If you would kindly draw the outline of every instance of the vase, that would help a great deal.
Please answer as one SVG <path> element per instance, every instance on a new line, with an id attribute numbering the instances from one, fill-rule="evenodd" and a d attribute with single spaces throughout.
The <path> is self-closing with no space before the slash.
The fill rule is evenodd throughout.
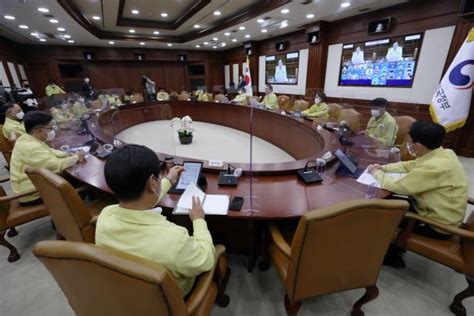
<path id="1" fill-rule="evenodd" d="M 180 143 L 184 145 L 189 144 L 191 144 L 193 139 L 193 135 L 189 135 L 187 136 L 181 136 L 179 137 Z"/>

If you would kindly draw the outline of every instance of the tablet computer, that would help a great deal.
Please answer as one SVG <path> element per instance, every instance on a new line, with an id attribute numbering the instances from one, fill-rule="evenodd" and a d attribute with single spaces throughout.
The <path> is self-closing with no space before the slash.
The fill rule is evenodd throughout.
<path id="1" fill-rule="evenodd" d="M 184 170 L 181 174 L 179 180 L 173 186 L 169 191 L 169 193 L 176 194 L 180 194 L 184 192 L 190 183 L 198 184 L 198 182 L 201 172 L 203 166 L 203 162 L 193 161 L 184 161 L 183 166 Z"/>

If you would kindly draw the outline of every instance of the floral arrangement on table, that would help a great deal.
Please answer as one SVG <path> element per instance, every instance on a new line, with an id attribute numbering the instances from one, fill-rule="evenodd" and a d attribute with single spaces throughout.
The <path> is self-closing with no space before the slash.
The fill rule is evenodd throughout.
<path id="1" fill-rule="evenodd" d="M 180 122 L 180 126 L 177 130 L 179 138 L 181 144 L 189 144 L 192 142 L 194 129 L 192 126 L 192 119 L 190 116 L 186 116 L 181 118 L 177 117 L 173 118 L 172 121 L 172 126 Z"/>

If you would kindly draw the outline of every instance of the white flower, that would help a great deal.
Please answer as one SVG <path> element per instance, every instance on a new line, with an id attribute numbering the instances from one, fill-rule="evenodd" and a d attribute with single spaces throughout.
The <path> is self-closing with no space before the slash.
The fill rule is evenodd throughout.
<path id="1" fill-rule="evenodd" d="M 191 124 L 192 122 L 192 118 L 190 116 L 186 116 L 181 119 L 182 122 Z"/>

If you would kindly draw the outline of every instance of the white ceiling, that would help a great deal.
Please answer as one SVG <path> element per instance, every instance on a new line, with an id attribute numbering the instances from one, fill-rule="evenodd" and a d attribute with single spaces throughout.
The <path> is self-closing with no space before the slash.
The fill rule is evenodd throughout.
<path id="1" fill-rule="evenodd" d="M 166 43 L 151 41 L 147 41 L 143 47 L 139 42 L 114 40 L 114 47 L 133 47 L 183 49 L 212 49 L 214 42 L 211 38 L 218 38 L 216 50 L 224 50 L 232 47 L 241 46 L 243 42 L 260 40 L 292 32 L 304 25 L 321 20 L 329 22 L 360 14 L 359 9 L 368 8 L 372 11 L 408 1 L 406 0 L 350 0 L 351 5 L 347 8 L 343 8 L 339 5 L 346 0 L 314 0 L 309 4 L 304 5 L 305 0 L 296 0 L 291 3 L 235 26 L 198 39 L 183 43 L 173 43 L 171 48 Z M 111 46 L 109 40 L 97 38 L 79 25 L 63 10 L 56 0 L 0 0 L 0 35 L 19 43 L 45 45 Z M 160 30 L 141 28 L 135 28 L 137 35 L 153 36 L 153 31 L 159 31 L 161 35 L 177 35 L 189 32 L 193 29 L 194 24 L 198 24 L 203 28 L 214 26 L 213 22 L 225 17 L 230 11 L 248 5 L 248 1 L 214 0 L 201 11 L 187 21 L 176 30 Z M 79 0 L 82 12 L 91 20 L 93 15 L 101 16 L 101 20 L 93 22 L 99 27 L 108 31 L 121 32 L 128 34 L 129 27 L 119 27 L 115 25 L 118 7 L 118 0 L 103 0 L 105 16 L 101 15 L 100 0 Z M 149 0 L 134 0 L 134 8 L 140 11 L 139 16 L 150 14 Z M 46 38 L 46 42 L 41 42 L 35 37 L 29 34 L 36 31 L 45 34 L 50 34 L 59 38 Z M 45 14 L 37 11 L 41 7 L 47 8 L 54 19 L 58 20 L 59 24 L 51 24 Z M 70 35 L 74 43 L 68 43 L 66 39 L 62 38 L 63 33 Z M 262 24 L 257 23 L 257 19 L 270 17 L 266 23 Z M 222 12 L 222 16 L 216 17 L 212 13 L 215 9 Z M 8 20 L 4 18 L 5 14 L 14 16 L 16 20 Z M 288 27 L 280 28 L 283 20 L 288 20 Z M 156 16 L 162 10 L 153 10 L 151 15 Z M 126 4 L 123 15 L 130 16 L 125 10 L 131 10 Z M 57 27 L 64 27 L 67 32 L 58 32 Z M 290 10 L 286 15 L 280 12 L 284 8 Z M 28 25 L 28 29 L 18 28 L 21 24 Z M 189 5 L 189 1 L 177 0 L 185 5 Z M 314 18 L 306 18 L 309 13 L 314 14 Z M 171 13 L 167 20 L 174 20 L 171 15 L 175 13 Z M 246 30 L 239 30 L 238 26 L 243 26 Z M 266 33 L 261 32 L 262 28 L 268 29 Z M 230 32 L 231 36 L 226 36 L 225 32 Z M 237 39 L 236 43 L 230 40 Z M 210 43 L 207 47 L 204 42 Z M 226 43 L 224 48 L 221 43 Z M 200 48 L 195 47 L 200 44 Z M 250 37 L 246 38 L 247 33 Z"/>

